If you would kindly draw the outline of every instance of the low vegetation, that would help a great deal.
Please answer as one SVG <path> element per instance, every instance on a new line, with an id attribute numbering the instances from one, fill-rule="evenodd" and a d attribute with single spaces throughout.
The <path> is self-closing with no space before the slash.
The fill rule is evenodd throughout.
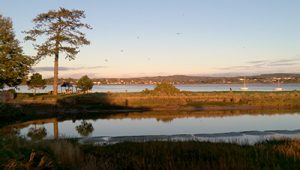
<path id="1" fill-rule="evenodd" d="M 156 85 L 157 86 L 153 89 L 155 90 L 144 90 L 144 93 L 148 94 L 157 95 L 166 95 L 170 96 L 171 95 L 175 95 L 180 93 L 180 90 L 177 88 L 172 84 L 163 82 L 163 83 Z"/>
<path id="2" fill-rule="evenodd" d="M 271 141 L 257 144 L 252 146 L 248 145 L 243 145 L 220 143 L 194 142 L 157 142 L 135 143 L 121 143 L 113 145 L 104 146 L 80 145 L 74 141 L 68 140 L 61 140 L 33 142 L 27 141 L 21 138 L 11 136 L 1 137 L 0 144 L 0 169 L 11 168 L 22 169 L 35 167 L 53 169 L 152 169 L 300 169 L 300 140 L 294 140 Z"/>
<path id="3" fill-rule="evenodd" d="M 23 107 L 31 105 L 43 105 L 51 108 L 55 107 L 56 111 L 67 113 L 71 110 L 82 110 L 85 112 L 91 112 L 113 110 L 137 110 L 141 111 L 150 110 L 209 110 L 211 109 L 216 110 L 245 110 L 254 109 L 258 110 L 267 109 L 300 109 L 300 92 L 296 91 L 284 92 L 181 92 L 171 95 L 151 91 L 147 94 L 143 93 L 102 93 L 61 95 L 55 96 L 44 94 L 39 94 L 35 95 L 29 94 L 17 94 L 16 98 L 8 103 L 15 105 L 16 104 Z M 40 110 L 34 108 L 32 111 L 37 112 Z"/>

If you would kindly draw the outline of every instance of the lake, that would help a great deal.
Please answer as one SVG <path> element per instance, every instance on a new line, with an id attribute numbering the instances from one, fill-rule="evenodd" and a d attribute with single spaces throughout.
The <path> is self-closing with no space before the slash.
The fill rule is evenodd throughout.
<path id="1" fill-rule="evenodd" d="M 193 84 L 191 85 L 185 84 L 183 85 L 176 85 L 176 87 L 182 91 L 202 92 L 219 91 L 229 91 L 231 87 L 232 91 L 240 91 L 241 84 Z M 146 89 L 146 88 L 150 90 L 154 89 L 155 85 L 94 85 L 92 91 L 93 92 L 140 92 Z M 248 84 L 249 91 L 274 91 L 274 89 L 278 86 L 275 84 Z M 300 90 L 300 84 L 282 84 L 281 87 L 286 91 Z M 25 85 L 21 85 L 17 91 L 19 92 L 26 93 L 30 93 L 33 91 L 28 89 L 29 88 Z M 37 93 L 46 93 L 52 90 L 52 85 L 47 85 L 47 87 L 46 88 L 42 90 L 38 90 Z M 61 90 L 59 87 L 59 91 Z"/>
<path id="2" fill-rule="evenodd" d="M 186 140 L 209 141 L 225 141 L 232 142 L 237 141 L 241 142 L 254 143 L 263 140 L 279 137 L 300 138 L 300 112 L 280 113 L 269 113 L 265 111 L 254 114 L 242 114 L 221 115 L 202 112 L 178 113 L 160 113 L 160 112 L 116 114 L 105 118 L 80 120 L 67 120 L 59 122 L 55 119 L 49 119 L 27 122 L 10 126 L 18 129 L 20 135 L 28 138 L 30 130 L 45 128 L 46 132 L 42 137 L 50 139 L 55 137 L 82 138 L 80 142 L 87 143 L 110 143 L 124 141 L 170 140 Z"/>

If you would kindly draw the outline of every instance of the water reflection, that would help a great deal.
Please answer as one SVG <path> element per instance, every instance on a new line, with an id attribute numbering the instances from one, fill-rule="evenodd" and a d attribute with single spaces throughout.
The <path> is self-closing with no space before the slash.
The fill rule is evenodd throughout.
<path id="1" fill-rule="evenodd" d="M 205 118 L 225 118 L 239 116 L 251 115 L 252 116 L 260 116 L 264 115 L 268 116 L 282 114 L 280 115 L 288 114 L 299 113 L 300 111 L 296 110 L 295 111 L 287 110 L 270 110 L 266 111 L 258 110 L 212 110 L 210 111 L 161 111 L 139 112 L 122 113 L 116 114 L 112 114 L 105 117 L 105 119 L 121 119 L 119 120 L 127 119 L 136 120 L 151 119 L 155 119 L 157 122 L 170 123 L 177 119 L 181 119 L 192 118 L 196 119 Z"/>
<path id="2" fill-rule="evenodd" d="M 50 136 L 56 139 L 59 137 L 59 122 L 56 117 L 51 119 L 46 119 L 29 121 L 21 123 L 15 124 L 5 127 L 0 130 L 2 133 L 9 134 L 20 135 L 25 137 L 26 136 L 30 138 L 37 139 L 42 136 L 41 140 L 42 139 L 46 137 L 50 137 Z M 25 134 L 24 129 L 26 129 L 26 133 Z M 45 136 L 42 135 L 44 134 Z"/>
<path id="3" fill-rule="evenodd" d="M 35 124 L 34 127 L 29 128 L 27 135 L 31 140 L 41 140 L 47 136 L 47 132 L 46 128 L 42 126 L 43 127 L 37 127 Z"/>
<path id="4" fill-rule="evenodd" d="M 81 124 L 77 126 L 76 127 L 77 132 L 83 137 L 86 137 L 90 135 L 94 130 L 92 123 L 88 123 L 88 122 L 84 120 L 80 122 L 82 123 Z"/>
<path id="5" fill-rule="evenodd" d="M 201 134 L 210 135 L 209 137 L 215 137 L 214 134 L 226 134 L 224 138 L 228 138 L 227 134 L 242 133 L 236 138 L 239 138 L 246 134 L 240 132 L 258 132 L 253 135 L 269 135 L 270 129 L 273 134 L 280 134 L 284 136 L 291 135 L 287 133 L 282 134 L 282 130 L 290 131 L 295 136 L 297 136 L 300 129 L 300 111 L 289 112 L 274 110 L 276 111 L 242 110 L 236 110 L 234 111 L 213 111 L 191 112 L 176 112 L 172 111 L 158 112 L 138 112 L 114 114 L 107 115 L 99 114 L 101 117 L 92 116 L 85 119 L 74 120 L 74 119 L 58 121 L 57 119 L 50 119 L 31 121 L 13 125 L 5 128 L 15 128 L 20 130 L 20 135 L 36 138 L 33 132 L 38 131 L 42 134 L 36 135 L 39 137 L 51 139 L 61 137 L 75 138 L 88 137 L 103 137 L 107 136 L 111 137 L 126 136 L 143 136 L 160 135 L 199 134 L 201 137 Z M 35 130 L 35 125 L 42 125 L 46 130 L 46 137 L 44 136 L 43 129 Z M 245 133 L 250 137 L 254 133 Z M 259 133 L 268 131 L 268 133 Z"/>

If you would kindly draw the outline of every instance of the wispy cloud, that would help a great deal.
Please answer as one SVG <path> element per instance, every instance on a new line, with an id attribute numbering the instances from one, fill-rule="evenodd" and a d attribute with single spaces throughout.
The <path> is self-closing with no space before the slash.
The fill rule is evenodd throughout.
<path id="1" fill-rule="evenodd" d="M 105 66 L 92 66 L 90 67 L 59 67 L 59 71 L 69 71 L 84 70 L 97 69 L 101 68 L 105 68 Z M 44 72 L 53 71 L 53 67 L 50 67 L 47 66 L 43 67 L 34 67 L 33 70 L 39 72 Z"/>
<path id="2" fill-rule="evenodd" d="M 222 70 L 222 71 L 226 70 L 228 72 L 237 72 L 244 71 L 242 72 L 260 71 L 264 71 L 281 70 L 279 69 L 283 68 L 287 69 L 289 67 L 295 66 L 299 66 L 300 68 L 300 57 L 298 56 L 294 58 L 285 59 L 269 60 L 259 60 L 249 61 L 247 62 L 243 65 L 234 66 L 226 67 L 221 67 L 216 69 L 218 70 Z M 281 71 L 285 71 L 287 70 L 283 70 Z"/>
<path id="3" fill-rule="evenodd" d="M 263 64 L 267 62 L 267 60 L 254 60 L 256 61 L 252 61 L 246 62 L 249 64 Z"/>

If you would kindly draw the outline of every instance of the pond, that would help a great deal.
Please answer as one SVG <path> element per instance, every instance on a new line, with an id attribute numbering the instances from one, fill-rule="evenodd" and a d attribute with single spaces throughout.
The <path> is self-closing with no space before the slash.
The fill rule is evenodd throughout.
<path id="1" fill-rule="evenodd" d="M 187 112 L 183 113 L 165 112 L 150 112 L 140 113 L 114 114 L 105 118 L 94 119 L 57 121 L 57 119 L 49 119 L 26 122 L 19 124 L 12 125 L 9 127 L 18 129 L 20 135 L 30 139 L 34 133 L 38 133 L 37 137 L 48 139 L 60 137 L 61 138 L 81 138 L 83 142 L 105 143 L 123 141 L 136 141 L 159 140 L 174 140 L 229 141 L 242 141 L 250 143 L 254 143 L 258 141 L 277 137 L 300 138 L 300 112 L 280 113 L 259 112 L 253 113 L 246 113 L 240 112 L 230 112 L 230 114 L 223 114 L 223 112 Z"/>

